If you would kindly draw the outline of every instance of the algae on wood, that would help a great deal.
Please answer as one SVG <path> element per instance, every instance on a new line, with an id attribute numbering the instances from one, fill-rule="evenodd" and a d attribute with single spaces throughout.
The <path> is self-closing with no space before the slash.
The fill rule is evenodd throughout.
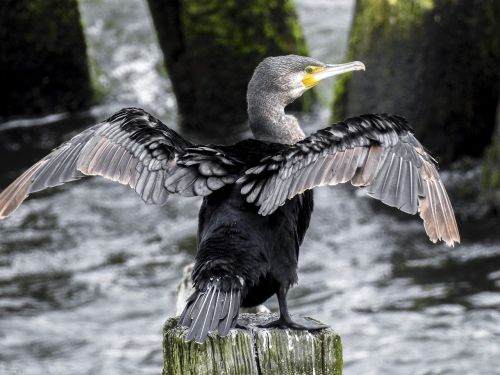
<path id="1" fill-rule="evenodd" d="M 496 127 L 490 147 L 486 151 L 483 163 L 482 184 L 485 196 L 498 211 L 500 211 L 500 97 L 499 99 L 497 108 L 496 123 Z"/>
<path id="2" fill-rule="evenodd" d="M 239 322 L 249 325 L 250 330 L 233 329 L 227 337 L 221 337 L 211 333 L 206 341 L 202 344 L 184 341 L 184 330 L 177 326 L 177 318 L 172 318 L 167 321 L 164 328 L 164 366 L 163 375 L 178 375 L 183 374 L 196 375 L 200 374 L 215 375 L 314 375 L 342 375 L 342 350 L 341 339 L 332 329 L 328 328 L 315 333 L 283 329 L 267 329 L 257 328 L 255 324 L 262 324 L 278 317 L 274 314 L 240 314 Z"/>
<path id="3" fill-rule="evenodd" d="M 240 126 L 246 119 L 246 92 L 248 83 L 257 64 L 265 57 L 293 53 L 307 55 L 307 50 L 292 0 L 277 1 L 257 0 L 244 1 L 224 0 L 207 1 L 187 0 L 148 0 L 150 9 L 164 55 L 167 68 L 177 100 L 182 123 L 185 128 L 226 135 L 232 131 L 238 131 Z M 305 100 L 311 102 L 311 97 L 307 96 Z"/>
<path id="4" fill-rule="evenodd" d="M 92 98 L 92 91 L 87 64 L 86 48 L 77 1 L 73 0 L 62 1 L 56 0 L 6 0 L 0 4 L 0 74 L 2 85 L 0 101 L 0 117 L 9 117 L 41 114 L 82 109 L 90 105 Z"/>
<path id="5" fill-rule="evenodd" d="M 336 83 L 334 114 L 337 120 L 349 115 L 371 112 L 392 112 L 406 117 L 415 128 L 418 137 L 426 147 L 439 156 L 440 161 L 449 162 L 463 155 L 480 156 L 491 139 L 500 84 L 500 2 L 496 0 L 358 0 L 355 11 L 348 51 L 348 59 L 362 60 L 366 66 L 366 73 L 340 77 Z"/>

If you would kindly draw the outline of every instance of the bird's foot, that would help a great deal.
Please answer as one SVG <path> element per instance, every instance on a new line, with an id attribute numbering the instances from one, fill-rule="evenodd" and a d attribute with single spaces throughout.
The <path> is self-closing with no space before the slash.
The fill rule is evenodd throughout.
<path id="1" fill-rule="evenodd" d="M 297 320 L 287 319 L 281 317 L 278 319 L 265 324 L 258 325 L 259 328 L 279 328 L 286 329 L 286 328 L 298 330 L 316 331 L 321 329 L 328 328 L 328 326 L 323 324 L 302 318 L 298 318 Z"/>
<path id="2" fill-rule="evenodd" d="M 249 330 L 249 326 L 245 324 L 238 322 L 237 322 L 235 326 L 235 328 L 245 330 Z"/>

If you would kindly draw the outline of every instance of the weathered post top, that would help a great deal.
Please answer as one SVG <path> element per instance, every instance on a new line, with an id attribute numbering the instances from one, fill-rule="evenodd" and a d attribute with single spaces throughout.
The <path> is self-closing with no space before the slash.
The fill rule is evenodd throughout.
<path id="1" fill-rule="evenodd" d="M 233 329 L 227 337 L 221 337 L 211 333 L 207 340 L 202 345 L 194 342 L 184 342 L 184 329 L 177 326 L 177 318 L 171 318 L 165 323 L 163 337 L 164 366 L 162 375 L 272 375 L 293 374 L 310 375 L 342 375 L 342 349 L 341 338 L 330 327 L 316 332 L 300 331 L 285 329 L 267 329 L 256 327 L 277 318 L 276 314 L 240 314 L 239 321 L 250 329 Z"/>

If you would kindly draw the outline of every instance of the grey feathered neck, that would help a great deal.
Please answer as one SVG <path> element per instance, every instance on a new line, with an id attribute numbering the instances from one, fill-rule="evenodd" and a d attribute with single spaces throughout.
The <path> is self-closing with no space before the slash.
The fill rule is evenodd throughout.
<path id="1" fill-rule="evenodd" d="M 306 137 L 300 126 L 297 119 L 292 115 L 285 114 L 285 106 L 289 103 L 284 103 L 280 97 L 264 91 L 257 92 L 257 95 L 248 96 L 248 106 L 249 124 L 253 134 L 256 139 L 264 141 L 288 144 L 292 144 Z"/>
<path id="2" fill-rule="evenodd" d="M 313 58 L 293 55 L 270 57 L 262 61 L 256 68 L 248 86 L 247 97 L 249 124 L 255 138 L 264 141 L 291 144 L 303 139 L 305 135 L 295 117 L 285 113 L 285 107 L 303 94 L 307 90 L 301 82 L 304 68 L 309 65 L 325 65 Z"/>

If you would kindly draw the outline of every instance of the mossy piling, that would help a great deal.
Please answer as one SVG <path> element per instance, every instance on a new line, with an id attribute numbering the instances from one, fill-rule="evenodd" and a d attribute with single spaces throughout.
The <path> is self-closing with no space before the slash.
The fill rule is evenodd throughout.
<path id="1" fill-rule="evenodd" d="M 482 186 L 485 197 L 491 204 L 494 207 L 500 212 L 500 96 L 499 98 L 496 119 L 496 128 L 492 139 L 492 143 L 486 151 L 483 163 L 482 176 Z"/>
<path id="2" fill-rule="evenodd" d="M 439 157 L 439 161 L 448 163 L 464 155 L 479 157 L 490 142 L 493 131 L 500 84 L 500 2 L 496 0 L 477 0 L 465 1 L 443 0 L 357 0 L 348 50 L 348 60 L 362 60 L 366 66 L 366 73 L 342 77 L 336 82 L 334 116 L 338 119 L 362 113 L 379 112 L 392 112 L 403 116 L 410 120 L 423 144 Z"/>
<path id="3" fill-rule="evenodd" d="M 163 343 L 164 363 L 163 375 L 293 375 L 342 375 L 342 349 L 341 338 L 330 327 L 316 332 L 300 331 L 284 329 L 268 329 L 260 328 L 256 326 L 277 318 L 277 314 L 240 314 L 239 322 L 248 326 L 248 329 L 233 329 L 227 337 L 221 337 L 212 332 L 203 344 L 198 344 L 194 342 L 184 342 L 184 329 L 177 326 L 177 318 L 168 319 L 164 327 Z"/>
<path id="4" fill-rule="evenodd" d="M 257 64 L 266 57 L 293 53 L 307 55 L 307 50 L 293 0 L 277 1 L 253 0 L 244 2 L 220 0 L 205 2 L 193 0 L 166 1 L 162 0 L 148 0 L 149 5 L 168 71 L 178 103 L 179 112 L 184 129 L 193 130 L 214 136 L 223 135 L 225 140 L 231 133 L 237 133 L 244 129 L 240 126 L 246 121 L 246 93 L 248 83 Z M 310 106 L 312 97 L 306 96 L 301 109 Z"/>
<path id="5" fill-rule="evenodd" d="M 19 116 L 36 115 L 79 110 L 89 107 L 93 99 L 93 92 L 88 67 L 85 41 L 77 1 L 73 0 L 62 1 L 56 0 L 17 0 L 15 1 L 4 1 L 0 6 L 0 76 L 2 81 L 0 119 L 14 118 Z"/>

